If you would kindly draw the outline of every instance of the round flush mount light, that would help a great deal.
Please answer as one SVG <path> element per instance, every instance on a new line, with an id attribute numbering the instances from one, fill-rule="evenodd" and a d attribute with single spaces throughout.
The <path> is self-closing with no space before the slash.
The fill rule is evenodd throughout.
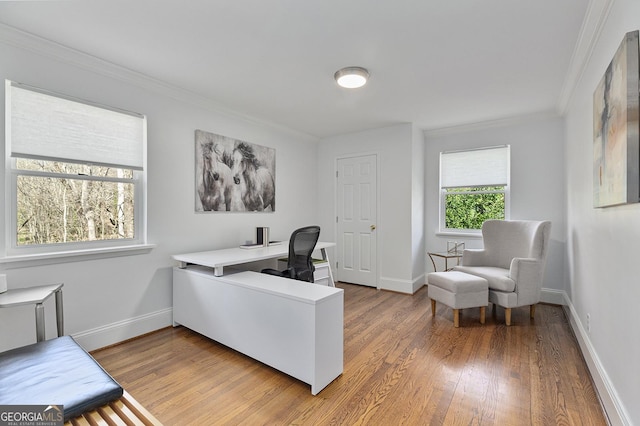
<path id="1" fill-rule="evenodd" d="M 335 80 L 341 87 L 348 88 L 357 88 L 361 87 L 366 84 L 367 80 L 369 77 L 369 72 L 365 68 L 359 67 L 346 67 L 337 71 L 334 75 Z"/>

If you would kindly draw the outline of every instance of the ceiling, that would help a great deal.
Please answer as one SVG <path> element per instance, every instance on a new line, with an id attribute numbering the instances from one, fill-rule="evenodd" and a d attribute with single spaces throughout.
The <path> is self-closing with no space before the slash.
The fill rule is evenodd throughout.
<path id="1" fill-rule="evenodd" d="M 408 122 L 426 130 L 501 119 L 556 110 L 565 84 L 589 0 L 225 0 L 73 0 L 65 1 L 0 1 L 0 22 L 205 97 L 223 108 L 318 137 L 323 137 Z M 369 83 L 361 89 L 340 89 L 332 78 L 335 71 L 344 66 L 367 67 L 371 75 Z"/>

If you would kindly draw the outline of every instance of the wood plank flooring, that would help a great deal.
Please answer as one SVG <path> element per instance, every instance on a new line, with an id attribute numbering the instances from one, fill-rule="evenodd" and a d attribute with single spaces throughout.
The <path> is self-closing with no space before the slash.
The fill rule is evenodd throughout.
<path id="1" fill-rule="evenodd" d="M 529 308 L 513 309 L 511 328 L 504 325 L 504 310 L 498 308 L 494 317 L 488 308 L 486 325 L 479 324 L 479 309 L 466 309 L 461 312 L 459 329 L 453 327 L 451 309 L 439 304 L 433 319 L 425 286 L 414 295 L 398 294 L 350 284 L 338 283 L 345 291 L 344 334 L 344 373 L 315 397 L 310 394 L 310 386 L 183 327 L 169 328 L 91 353 L 101 365 L 138 401 L 166 425 L 477 425 L 607 425 L 606 421 L 584 360 L 560 306 L 539 304 L 535 320 L 529 320 Z"/>

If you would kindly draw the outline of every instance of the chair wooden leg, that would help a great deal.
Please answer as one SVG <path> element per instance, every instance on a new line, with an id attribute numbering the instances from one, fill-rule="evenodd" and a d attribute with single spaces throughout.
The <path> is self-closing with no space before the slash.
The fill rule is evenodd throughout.
<path id="1" fill-rule="evenodd" d="M 435 316 L 436 306 L 436 301 L 433 299 L 431 299 L 431 304 L 432 316 Z"/>
<path id="2" fill-rule="evenodd" d="M 459 309 L 453 309 L 453 315 L 454 323 L 454 327 L 457 328 L 459 327 Z"/>
<path id="3" fill-rule="evenodd" d="M 507 326 L 510 326 L 511 324 L 511 308 L 505 308 L 505 321 Z"/>
<path id="4" fill-rule="evenodd" d="M 536 306 L 535 304 L 531 305 L 530 306 L 530 318 L 533 319 L 534 319 Z"/>
<path id="5" fill-rule="evenodd" d="M 480 322 L 481 324 L 485 324 L 486 311 L 486 307 L 482 306 L 480 308 Z"/>

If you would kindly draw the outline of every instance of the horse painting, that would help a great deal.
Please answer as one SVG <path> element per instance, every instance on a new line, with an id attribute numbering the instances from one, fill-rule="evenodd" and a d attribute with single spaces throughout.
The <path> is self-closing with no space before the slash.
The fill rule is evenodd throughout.
<path id="1" fill-rule="evenodd" d="M 222 211 L 233 212 L 256 211 L 275 211 L 275 150 L 270 148 L 199 130 L 195 130 L 196 174 L 196 211 Z"/>
<path id="2" fill-rule="evenodd" d="M 241 199 L 247 211 L 263 211 L 269 208 L 275 212 L 275 184 L 274 177 L 271 171 L 260 162 L 255 153 L 252 145 L 245 142 L 236 141 L 232 153 L 232 175 L 234 184 L 241 188 Z"/>

